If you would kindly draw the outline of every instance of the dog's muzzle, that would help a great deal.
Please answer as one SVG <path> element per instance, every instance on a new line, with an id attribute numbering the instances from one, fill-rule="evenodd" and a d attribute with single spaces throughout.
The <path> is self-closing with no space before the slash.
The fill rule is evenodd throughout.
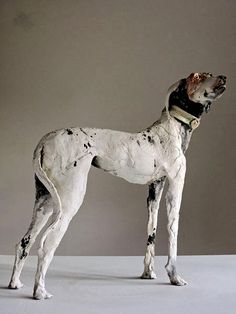
<path id="1" fill-rule="evenodd" d="M 221 75 L 217 77 L 217 82 L 214 88 L 214 92 L 216 96 L 216 97 L 222 94 L 224 93 L 222 92 L 224 92 L 226 88 L 225 83 L 226 85 L 226 76 L 222 75 Z"/>
<path id="2" fill-rule="evenodd" d="M 221 76 L 218 76 L 218 78 L 221 84 L 225 85 L 226 83 L 226 81 L 227 77 L 223 75 L 219 75 Z"/>

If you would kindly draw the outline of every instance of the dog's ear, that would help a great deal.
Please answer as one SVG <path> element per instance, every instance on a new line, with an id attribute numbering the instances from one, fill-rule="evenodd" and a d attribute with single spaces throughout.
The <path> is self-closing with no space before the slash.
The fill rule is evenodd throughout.
<path id="1" fill-rule="evenodd" d="M 188 76 L 187 80 L 193 81 L 194 80 L 200 80 L 200 74 L 198 73 L 192 73 Z"/>
<path id="2" fill-rule="evenodd" d="M 191 98 L 191 97 L 194 93 L 195 92 L 198 85 L 201 80 L 201 75 L 198 73 L 191 73 L 186 79 L 186 87 L 188 96 Z"/>
<path id="3" fill-rule="evenodd" d="M 169 101 L 171 94 L 177 90 L 178 90 L 181 80 L 178 81 L 169 87 L 167 93 L 165 101 L 165 107 L 168 113 L 169 107 Z"/>
<path id="4" fill-rule="evenodd" d="M 169 95 L 173 92 L 178 90 L 182 80 L 180 80 L 178 81 L 169 87 L 167 94 L 167 97 Z"/>
<path id="5" fill-rule="evenodd" d="M 172 91 L 169 96 L 169 109 L 171 109 L 172 105 L 177 105 L 184 109 L 188 103 L 189 101 L 188 95 L 187 92 L 187 80 L 185 79 L 181 79 L 178 83 L 178 85 L 176 89 L 172 90 Z"/>
<path id="6" fill-rule="evenodd" d="M 179 81 L 179 85 L 176 91 L 176 92 L 180 92 L 181 93 L 185 91 L 186 91 L 187 85 L 187 80 L 186 79 L 182 79 Z"/>
<path id="7" fill-rule="evenodd" d="M 175 88 L 169 89 L 170 93 L 170 95 L 179 95 L 179 97 L 182 97 L 185 92 L 186 95 L 186 85 L 187 87 L 186 79 L 182 79 L 178 81 L 174 87 Z"/>

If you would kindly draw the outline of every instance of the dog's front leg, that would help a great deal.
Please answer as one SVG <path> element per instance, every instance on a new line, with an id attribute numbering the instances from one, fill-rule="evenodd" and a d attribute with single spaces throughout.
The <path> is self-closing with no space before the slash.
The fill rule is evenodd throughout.
<path id="1" fill-rule="evenodd" d="M 162 177 L 162 178 L 154 182 L 149 185 L 149 195 L 147 199 L 148 215 L 148 223 L 147 230 L 148 236 L 146 254 L 144 260 L 144 271 L 141 277 L 143 279 L 155 279 L 156 275 L 154 271 L 154 267 L 155 245 L 155 240 L 156 234 L 158 213 L 159 205 L 163 190 L 165 181 L 165 177 Z"/>
<path id="2" fill-rule="evenodd" d="M 167 263 L 165 267 L 168 275 L 170 279 L 171 284 L 175 285 L 182 286 L 187 284 L 187 282 L 179 276 L 176 269 L 177 247 L 178 226 L 179 222 L 179 214 L 181 203 L 183 189 L 184 183 L 185 172 L 186 168 L 185 163 L 180 166 L 177 175 L 173 178 L 169 178 L 169 186 L 166 197 L 167 212 L 168 226 L 167 224 L 168 236 L 168 259 Z"/>

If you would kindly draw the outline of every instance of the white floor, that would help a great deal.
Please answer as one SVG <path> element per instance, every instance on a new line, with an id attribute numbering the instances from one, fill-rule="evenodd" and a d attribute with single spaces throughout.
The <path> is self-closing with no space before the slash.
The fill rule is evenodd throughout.
<path id="1" fill-rule="evenodd" d="M 13 260 L 13 256 L 0 256 L 0 313 L 4 314 L 53 313 L 109 314 L 133 314 L 164 313 L 199 314 L 236 313 L 236 255 L 226 255 L 224 256 L 186 256 L 178 258 L 178 268 L 184 279 L 190 283 L 186 286 L 182 287 L 171 286 L 164 269 L 166 257 L 156 257 L 156 264 L 158 279 L 154 280 L 143 280 L 138 278 L 143 269 L 143 257 L 55 257 L 47 274 L 47 290 L 55 296 L 51 300 L 37 301 L 32 299 L 32 293 L 36 263 L 36 257 L 28 257 L 22 276 L 22 280 L 25 285 L 21 290 L 12 290 L 6 289 L 10 277 Z"/>

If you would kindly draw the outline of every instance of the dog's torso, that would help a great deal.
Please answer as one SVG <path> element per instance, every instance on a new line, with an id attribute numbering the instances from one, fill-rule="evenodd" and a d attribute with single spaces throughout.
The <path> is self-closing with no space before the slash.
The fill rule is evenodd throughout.
<path id="1" fill-rule="evenodd" d="M 185 161 L 183 149 L 183 138 L 181 135 L 181 125 L 173 118 L 168 119 L 164 112 L 160 119 L 150 127 L 138 133 L 132 133 L 109 130 L 105 129 L 87 128 L 75 128 L 61 129 L 47 134 L 40 142 L 39 146 L 43 146 L 43 161 L 42 165 L 46 172 L 50 168 L 50 177 L 58 176 L 59 171 L 64 176 L 67 172 L 75 171 L 78 162 L 88 155 L 92 155 L 92 165 L 114 175 L 122 178 L 132 183 L 145 184 L 152 182 L 164 176 L 174 177 L 183 165 Z"/>

